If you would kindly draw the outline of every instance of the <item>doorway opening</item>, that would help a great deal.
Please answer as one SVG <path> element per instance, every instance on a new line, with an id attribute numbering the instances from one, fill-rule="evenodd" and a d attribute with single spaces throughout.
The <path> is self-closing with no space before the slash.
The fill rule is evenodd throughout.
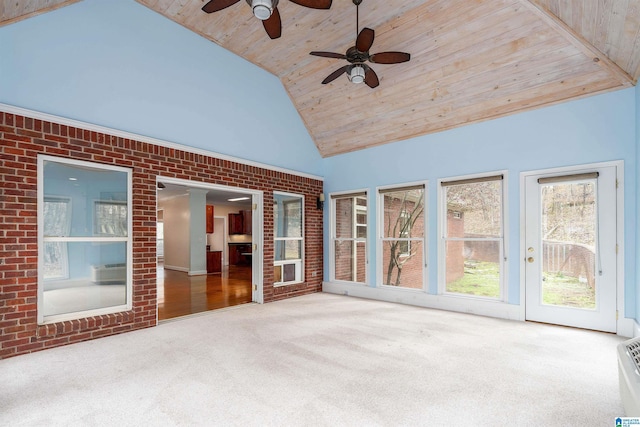
<path id="1" fill-rule="evenodd" d="M 254 191 L 159 177 L 157 193 L 158 208 L 157 273 L 157 305 L 159 321 L 252 302 L 262 302 L 262 287 L 261 256 L 256 256 L 258 237 L 262 231 L 261 219 L 254 213 L 262 202 L 261 194 Z"/>

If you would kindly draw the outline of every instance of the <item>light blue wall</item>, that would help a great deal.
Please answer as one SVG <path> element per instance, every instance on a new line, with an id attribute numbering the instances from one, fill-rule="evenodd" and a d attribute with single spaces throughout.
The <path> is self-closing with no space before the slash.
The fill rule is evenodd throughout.
<path id="1" fill-rule="evenodd" d="M 520 299 L 520 254 L 520 173 L 525 171 L 624 159 L 625 179 L 625 244 L 626 316 L 635 317 L 636 285 L 635 275 L 636 209 L 636 182 L 635 178 L 636 158 L 636 88 L 618 91 L 421 137 L 325 159 L 325 192 L 345 191 L 366 188 L 374 195 L 376 186 L 389 185 L 429 179 L 428 215 L 429 219 L 429 292 L 437 292 L 437 180 L 440 178 L 502 170 L 508 170 L 508 256 L 509 260 L 508 283 L 509 303 L 518 304 Z M 375 254 L 375 217 L 371 215 L 369 231 L 369 252 Z M 376 272 L 375 256 L 370 256 L 369 276 L 371 284 L 375 284 Z M 376 212 L 375 197 L 370 197 L 370 212 Z M 329 242 L 325 234 L 325 255 L 328 260 Z M 328 212 L 325 212 L 325 225 L 328 230 Z"/>
<path id="2" fill-rule="evenodd" d="M 637 164 L 640 164 L 640 85 L 636 85 L 635 89 L 636 99 L 635 111 L 636 131 L 636 154 Z M 637 250 L 633 265 L 634 270 L 636 273 L 635 279 L 636 287 L 636 308 L 640 307 L 640 279 L 637 275 L 637 266 L 639 259 L 636 257 L 640 256 L 640 226 L 637 229 Z M 640 196 L 637 200 L 636 211 L 634 216 L 636 223 L 640 210 Z M 637 188 L 640 189 L 640 173 L 636 172 L 636 178 Z M 636 309 L 636 321 L 640 324 L 640 312 Z"/>
<path id="3" fill-rule="evenodd" d="M 132 0 L 85 0 L 72 5 L 0 28 L 0 103 L 16 106 L 105 126 L 268 164 L 319 175 L 321 171 L 321 158 L 302 121 L 278 79 L 274 76 Z"/>

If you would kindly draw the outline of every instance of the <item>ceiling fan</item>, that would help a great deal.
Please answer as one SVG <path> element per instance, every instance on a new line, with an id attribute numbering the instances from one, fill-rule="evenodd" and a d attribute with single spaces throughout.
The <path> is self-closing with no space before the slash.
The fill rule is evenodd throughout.
<path id="1" fill-rule="evenodd" d="M 282 29 L 280 14 L 277 8 L 279 0 L 245 0 L 252 8 L 254 16 L 262 21 L 265 30 L 271 39 L 280 38 Z M 202 10 L 207 13 L 212 13 L 226 8 L 240 1 L 241 0 L 211 0 L 203 6 Z M 317 9 L 330 9 L 333 0 L 289 0 L 301 6 Z"/>
<path id="2" fill-rule="evenodd" d="M 356 18 L 356 43 L 346 51 L 346 54 L 318 51 L 314 51 L 310 52 L 311 55 L 331 58 L 346 59 L 350 64 L 340 68 L 332 73 L 323 80 L 322 84 L 330 83 L 345 72 L 352 83 L 365 83 L 371 88 L 376 88 L 379 84 L 379 80 L 374 70 L 365 63 L 367 61 L 380 64 L 395 64 L 410 61 L 410 53 L 393 51 L 370 54 L 369 51 L 374 41 L 375 33 L 371 28 L 365 28 L 358 32 L 359 19 L 358 12 L 359 6 L 362 0 L 352 0 L 357 7 Z"/>

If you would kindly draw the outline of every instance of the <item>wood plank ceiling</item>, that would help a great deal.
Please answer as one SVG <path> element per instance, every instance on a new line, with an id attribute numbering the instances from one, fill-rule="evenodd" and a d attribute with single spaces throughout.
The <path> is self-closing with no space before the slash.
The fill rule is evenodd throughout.
<path id="1" fill-rule="evenodd" d="M 371 53 L 396 50 L 412 54 L 411 62 L 391 65 L 371 64 L 381 82 L 376 89 L 350 83 L 345 75 L 324 86 L 320 82 L 330 73 L 348 63 L 344 60 L 310 56 L 309 52 L 315 50 L 343 53 L 354 44 L 356 35 L 356 9 L 351 0 L 335 0 L 329 11 L 308 9 L 286 0 L 280 0 L 279 8 L 283 27 L 281 39 L 270 40 L 244 0 L 219 12 L 207 14 L 200 10 L 207 0 L 135 0 L 140 3 L 250 61 L 278 77 L 282 82 L 322 156 L 327 157 L 499 117 L 576 98 L 632 86 L 640 75 L 640 0 L 400 0 L 363 0 L 360 9 L 360 27 L 374 28 L 376 36 Z M 66 4 L 70 1 L 34 0 L 25 2 L 2 0 L 1 21 L 13 22 L 21 16 L 19 4 L 25 4 L 22 16 Z"/>

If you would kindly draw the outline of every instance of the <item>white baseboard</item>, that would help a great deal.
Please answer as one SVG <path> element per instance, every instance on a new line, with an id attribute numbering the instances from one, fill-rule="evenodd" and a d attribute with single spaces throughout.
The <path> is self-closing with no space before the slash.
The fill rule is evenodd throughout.
<path id="1" fill-rule="evenodd" d="M 172 270 L 177 271 L 188 273 L 189 272 L 188 268 L 180 267 L 179 266 L 165 265 L 164 268 L 168 270 Z"/>
<path id="2" fill-rule="evenodd" d="M 189 271 L 188 274 L 189 276 L 202 275 L 207 275 L 207 271 L 205 270 L 196 270 L 192 271 Z"/>
<path id="3" fill-rule="evenodd" d="M 375 288 L 362 285 L 331 282 L 323 282 L 323 292 L 331 293 L 410 305 L 465 313 L 512 320 L 524 320 L 523 311 L 520 306 L 497 301 L 486 300 L 464 297 L 437 295 L 432 295 L 413 290 L 385 288 Z"/>

